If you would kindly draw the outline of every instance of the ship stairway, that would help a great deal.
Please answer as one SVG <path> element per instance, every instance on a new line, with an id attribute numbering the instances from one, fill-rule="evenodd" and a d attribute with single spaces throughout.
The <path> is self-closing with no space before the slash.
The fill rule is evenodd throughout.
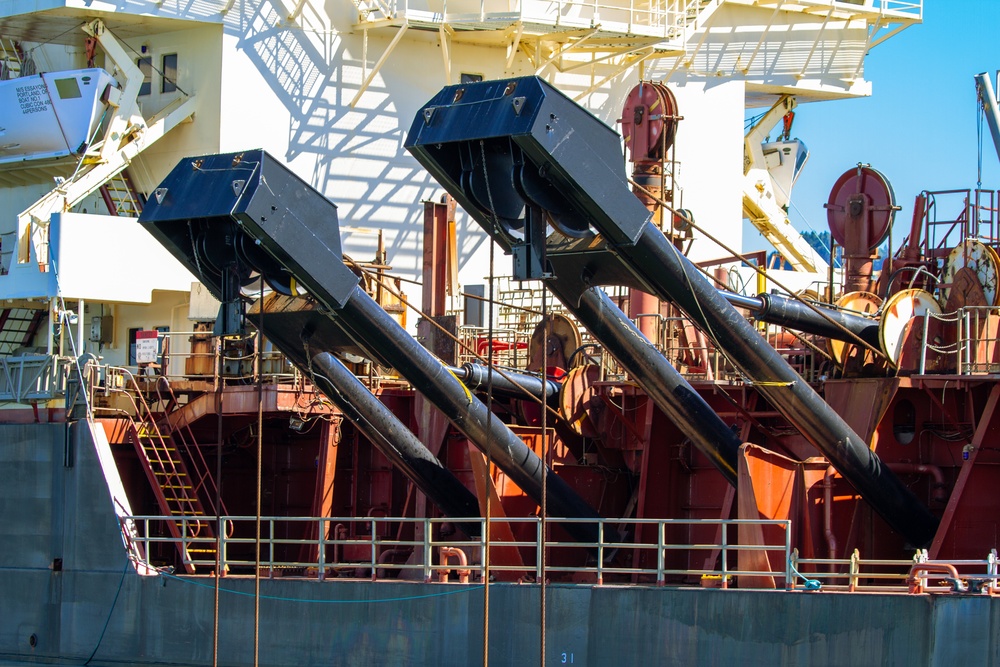
<path id="1" fill-rule="evenodd" d="M 37 332 L 47 312 L 46 309 L 6 308 L 0 311 L 0 355 L 9 355 L 21 348 L 29 345 Z"/>
<path id="2" fill-rule="evenodd" d="M 19 42 L 8 39 L 0 39 L 0 80 L 6 80 L 19 78 L 24 70 L 24 55 Z"/>
<path id="3" fill-rule="evenodd" d="M 142 465 L 161 512 L 176 519 L 167 523 L 170 532 L 175 541 L 186 572 L 196 574 L 197 566 L 216 562 L 218 554 L 214 521 L 208 517 L 226 515 L 226 510 L 221 500 L 217 511 L 214 500 L 218 497 L 218 488 L 191 430 L 186 426 L 168 431 L 162 426 L 169 423 L 169 416 L 154 412 L 136 381 L 131 379 L 133 391 L 127 393 L 133 400 L 135 417 L 127 421 L 125 439 L 132 443 Z M 165 377 L 156 379 L 157 402 L 165 400 L 171 409 L 178 405 L 177 399 Z"/>
<path id="4" fill-rule="evenodd" d="M 144 197 L 135 188 L 127 169 L 113 176 L 98 188 L 111 216 L 139 217 L 144 205 Z"/>
<path id="5" fill-rule="evenodd" d="M 707 22 L 709 17 L 722 5 L 724 0 L 687 0 L 684 4 L 683 22 L 686 27 L 693 28 L 700 26 L 704 26 Z"/>

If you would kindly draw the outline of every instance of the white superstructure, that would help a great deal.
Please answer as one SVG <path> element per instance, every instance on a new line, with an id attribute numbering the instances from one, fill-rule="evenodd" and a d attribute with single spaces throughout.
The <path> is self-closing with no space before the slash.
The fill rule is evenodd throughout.
<path id="1" fill-rule="evenodd" d="M 346 253 L 361 260 L 374 257 L 381 229 L 389 262 L 403 277 L 421 278 L 422 200 L 437 199 L 442 190 L 401 147 L 416 110 L 444 85 L 468 78 L 539 74 L 613 125 L 619 117 L 624 96 L 642 78 L 666 81 L 676 95 L 682 117 L 676 145 L 676 203 L 694 212 L 697 221 L 738 248 L 742 232 L 744 177 L 744 120 L 747 107 L 769 107 L 782 95 L 794 95 L 798 102 L 869 95 L 872 87 L 864 77 L 864 56 L 873 45 L 922 18 L 922 1 L 878 0 L 835 2 L 828 0 L 667 0 L 657 3 L 627 1 L 455 0 L 193 0 L 126 1 L 40 0 L 25 3 L 0 1 L 1 71 L 22 75 L 88 66 L 83 26 L 99 18 L 147 78 L 137 99 L 145 119 L 188 95 L 195 98 L 194 120 L 175 127 L 167 137 L 127 160 L 127 170 L 138 192 L 149 193 L 182 156 L 260 147 L 280 158 L 338 205 Z M 56 288 L 72 304 L 96 303 L 101 312 L 129 312 L 146 297 L 137 297 L 132 275 L 141 271 L 169 304 L 163 326 L 181 326 L 185 297 L 177 292 L 178 274 L 171 261 L 143 262 L 121 244 L 121 234 L 92 215 L 109 211 L 99 196 L 91 195 L 62 217 L 61 225 L 87 225 L 87 232 L 49 252 L 72 253 L 117 272 L 119 291 L 96 271 L 91 286 L 85 272 L 69 281 L 39 281 L 38 294 L 28 295 L 0 274 L 0 298 L 50 300 Z M 25 163 L 16 169 L 0 164 L 0 233 L 16 232 L 18 214 L 53 188 L 52 171 Z M 464 284 L 482 283 L 487 272 L 486 237 L 460 213 L 458 223 L 459 281 Z M 114 340 L 99 343 L 113 363 L 127 363 L 126 321 L 116 319 Z M 726 253 L 695 236 L 693 259 L 718 258 Z M 110 66 L 98 47 L 94 67 Z M 407 285 L 407 292 L 416 304 L 419 286 Z M 79 264 L 55 256 L 56 266 Z"/>

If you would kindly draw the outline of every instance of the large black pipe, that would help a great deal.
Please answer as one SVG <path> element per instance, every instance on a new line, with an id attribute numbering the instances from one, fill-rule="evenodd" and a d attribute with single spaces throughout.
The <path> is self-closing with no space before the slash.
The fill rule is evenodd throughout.
<path id="1" fill-rule="evenodd" d="M 490 415 L 485 405 L 436 358 L 413 338 L 360 287 L 356 288 L 333 318 L 359 346 L 369 351 L 374 350 L 444 414 L 447 419 L 511 478 L 520 488 L 537 502 L 541 502 L 544 478 L 549 515 L 570 518 L 595 518 L 599 516 L 566 482 L 550 471 L 546 471 L 541 459 L 495 415 Z M 567 523 L 564 528 L 579 541 L 596 542 L 598 538 L 597 523 Z"/>
<path id="2" fill-rule="evenodd" d="M 619 135 L 537 76 L 446 87 L 415 116 L 405 146 L 485 229 L 494 233 L 529 268 L 544 262 L 534 241 L 542 231 L 531 227 L 549 219 L 569 235 L 586 238 L 595 228 L 645 290 L 677 304 L 736 364 L 768 400 L 818 448 L 888 524 L 916 546 L 928 545 L 936 530 L 937 520 L 844 422 L 665 237 L 651 222 L 651 214 L 630 192 L 623 174 Z M 588 267 L 583 266 L 573 280 L 588 283 Z"/>
<path id="3" fill-rule="evenodd" d="M 878 320 L 819 305 L 815 307 L 824 314 L 818 313 L 802 302 L 789 297 L 773 294 L 761 294 L 755 297 L 749 297 L 726 291 L 720 291 L 724 298 L 733 306 L 750 310 L 758 320 L 802 332 L 819 335 L 838 340 L 853 342 L 851 338 L 845 331 L 849 332 L 875 348 L 880 349 Z"/>
<path id="4" fill-rule="evenodd" d="M 655 288 L 658 295 L 673 302 L 724 351 L 774 407 L 829 459 L 831 463 L 887 521 L 895 529 L 915 545 L 924 546 L 933 538 L 938 521 L 916 497 L 829 405 L 794 371 L 780 355 L 725 299 L 655 226 L 648 224 L 634 246 L 619 248 L 621 255 L 642 279 Z"/>
<path id="5" fill-rule="evenodd" d="M 590 288 L 578 297 L 561 292 L 558 279 L 548 282 L 551 290 L 647 393 L 655 403 L 723 475 L 730 484 L 736 486 L 740 440 L 707 403 L 648 340 L 628 317 L 611 300 L 604 291 L 598 288 Z"/>
<path id="6" fill-rule="evenodd" d="M 557 277 L 547 282 L 549 289 L 649 395 L 655 403 L 723 475 L 730 484 L 736 486 L 739 439 L 706 402 L 601 289 L 592 287 L 581 295 L 574 294 L 571 287 L 562 285 Z M 492 390 L 516 397 L 526 391 L 540 397 L 543 387 L 550 398 L 558 393 L 560 384 L 526 374 L 508 373 L 523 389 L 494 372 Z M 488 385 L 487 367 L 479 364 L 466 364 L 460 368 L 451 369 L 461 381 L 474 390 Z"/>
<path id="7" fill-rule="evenodd" d="M 448 517 L 469 519 L 481 515 L 476 496 L 458 480 L 383 403 L 368 390 L 338 359 L 328 352 L 322 352 L 312 357 L 313 378 L 317 381 L 318 387 L 380 452 L 409 479 Z M 479 523 L 458 521 L 456 525 L 469 537 L 478 537 L 482 531 Z"/>
<path id="8" fill-rule="evenodd" d="M 523 398 L 527 395 L 547 400 L 558 396 L 561 388 L 560 383 L 533 375 L 512 371 L 505 369 L 502 376 L 496 369 L 491 374 L 488 367 L 482 364 L 466 363 L 459 367 L 447 367 L 465 386 L 474 391 L 483 390 L 490 390 L 496 395 L 501 395 L 513 398 Z"/>

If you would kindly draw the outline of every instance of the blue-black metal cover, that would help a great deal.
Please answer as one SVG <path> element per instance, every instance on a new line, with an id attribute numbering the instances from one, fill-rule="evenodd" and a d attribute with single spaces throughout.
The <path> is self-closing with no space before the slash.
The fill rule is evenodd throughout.
<path id="1" fill-rule="evenodd" d="M 518 212 L 528 201 L 538 204 L 556 219 L 556 227 L 565 226 L 582 235 L 589 221 L 618 246 L 633 243 L 652 214 L 629 191 L 619 134 L 542 79 L 534 76 L 446 86 L 417 113 L 406 140 L 405 147 L 507 251 L 516 237 L 496 233 L 494 211 L 502 224 L 516 232 Z M 613 219 L 605 212 L 616 211 Z"/>
<path id="2" fill-rule="evenodd" d="M 183 158 L 154 192 L 138 221 L 202 281 L 217 299 L 224 300 L 222 268 L 232 263 L 248 275 L 257 270 L 276 283 L 293 278 L 307 291 L 327 307 L 337 309 L 343 306 L 360 279 L 341 261 L 342 250 L 336 206 L 265 151 L 257 149 L 232 153 Z"/>

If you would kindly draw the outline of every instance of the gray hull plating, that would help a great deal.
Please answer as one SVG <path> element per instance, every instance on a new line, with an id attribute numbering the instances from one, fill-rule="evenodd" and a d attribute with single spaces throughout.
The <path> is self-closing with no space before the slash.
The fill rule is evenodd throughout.
<path id="1" fill-rule="evenodd" d="M 87 428 L 39 424 L 0 426 L 0 464 L 6 475 L 0 487 L 0 664 L 193 665 L 212 665 L 214 593 L 212 578 L 139 577 L 128 564 L 113 509 Z M 604 665 L 623 664 L 674 665 L 909 665 L 1000 664 L 1000 603 L 985 596 L 922 596 L 623 587 L 551 586 L 547 594 L 546 664 Z M 474 665 L 482 663 L 483 589 L 477 586 L 280 579 L 261 581 L 260 665 Z M 539 665 L 539 587 L 495 584 L 490 589 L 490 665 Z M 253 660 L 254 583 L 248 578 L 227 578 L 222 581 L 218 635 L 220 665 L 250 665 Z"/>

